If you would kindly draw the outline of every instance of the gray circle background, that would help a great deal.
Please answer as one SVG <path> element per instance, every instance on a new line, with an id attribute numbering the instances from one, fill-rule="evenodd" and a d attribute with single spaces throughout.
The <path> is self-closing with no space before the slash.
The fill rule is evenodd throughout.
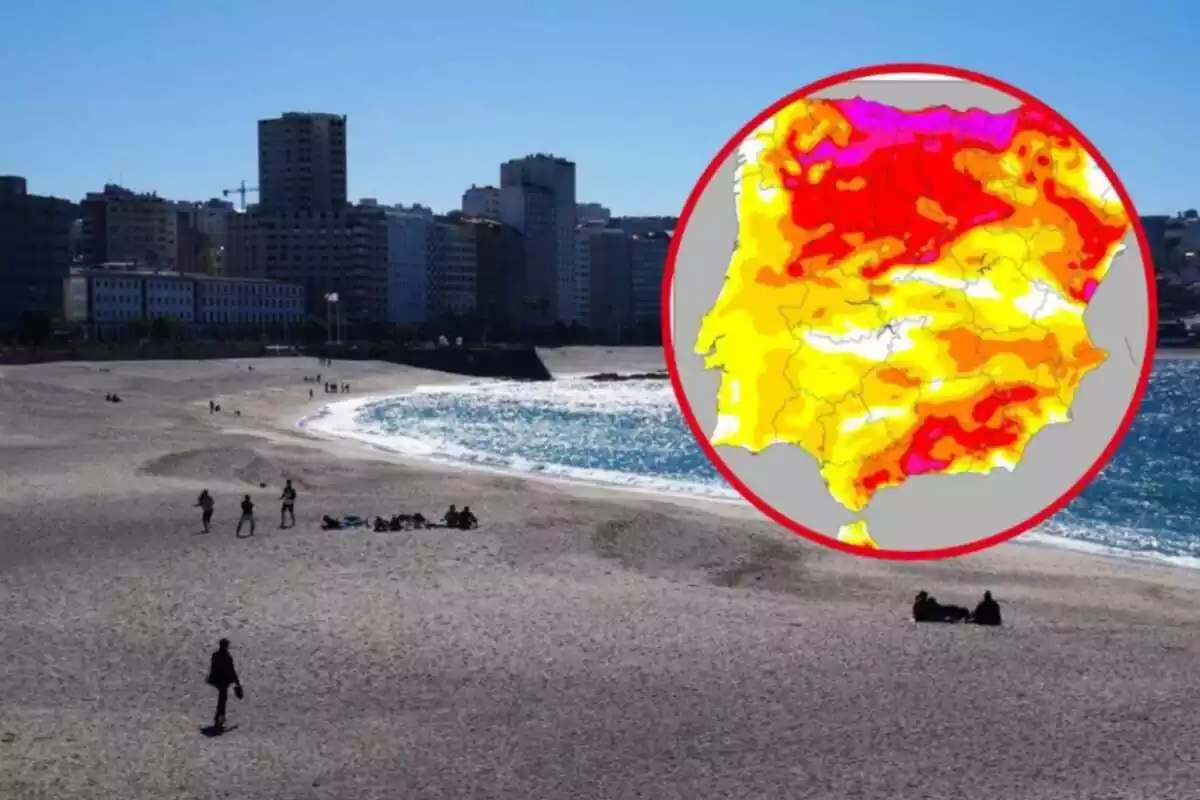
<path id="1" fill-rule="evenodd" d="M 762 501 L 797 524 L 833 538 L 841 525 L 865 518 L 872 537 L 882 549 L 909 551 L 929 550 L 968 544 L 999 534 L 1037 515 L 1065 494 L 1104 453 L 1134 397 L 1146 349 L 1149 320 L 1149 295 L 1142 257 L 1135 233 L 1131 232 L 1084 316 L 1095 345 L 1108 352 L 1108 359 L 1084 378 L 1071 408 L 1071 421 L 1046 427 L 1033 438 L 1013 473 L 1000 468 L 989 474 L 928 475 L 910 479 L 899 487 L 880 491 L 861 514 L 851 514 L 828 494 L 816 459 L 796 445 L 776 444 L 757 454 L 730 445 L 715 448 L 722 461 Z M 720 370 L 705 370 L 703 357 L 693 352 L 700 325 L 719 294 L 736 241 L 737 219 L 734 201 L 735 151 L 703 190 L 679 238 L 671 296 L 671 328 L 677 371 L 686 399 L 707 437 L 715 429 Z M 861 97 L 908 109 L 944 104 L 956 108 L 978 107 L 995 113 L 1017 108 L 1021 101 L 983 85 L 957 80 L 862 80 L 848 82 L 813 93 L 812 97 L 834 99 Z"/>

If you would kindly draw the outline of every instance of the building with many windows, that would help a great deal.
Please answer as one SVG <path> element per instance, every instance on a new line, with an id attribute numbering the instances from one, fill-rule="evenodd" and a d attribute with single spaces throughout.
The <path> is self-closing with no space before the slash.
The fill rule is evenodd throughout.
<path id="1" fill-rule="evenodd" d="M 630 270 L 631 311 L 635 324 L 643 335 L 648 331 L 656 330 L 660 326 L 661 312 L 662 286 L 666 263 L 671 244 L 671 235 L 663 231 L 635 234 L 632 238 L 630 252 L 631 263 Z"/>
<path id="2" fill-rule="evenodd" d="M 260 120 L 258 124 L 258 147 L 259 205 L 263 210 L 328 212 L 340 210 L 347 205 L 347 118 L 343 115 L 324 113 L 286 112 L 277 118 Z"/>
<path id="3" fill-rule="evenodd" d="M 246 212 L 229 215 L 225 259 L 227 276 L 264 278 L 304 286 L 308 316 L 323 323 L 327 318 L 327 297 L 337 295 L 340 318 L 354 335 L 364 335 L 367 326 L 388 321 L 388 225 L 384 208 L 370 202 L 350 207 L 346 200 L 346 118 L 342 115 L 287 112 L 277 119 L 259 121 L 259 204 Z"/>
<path id="4" fill-rule="evenodd" d="M 89 193 L 81 203 L 82 219 L 80 237 L 80 250 L 83 263 L 135 262 L 158 268 L 176 268 L 178 260 L 178 205 L 151 193 L 136 193 L 119 185 L 107 184 L 102 192 Z"/>
<path id="5" fill-rule="evenodd" d="M 392 324 L 418 325 L 427 321 L 429 301 L 430 240 L 434 221 L 434 211 L 421 205 L 394 206 L 385 210 L 387 237 L 387 287 L 388 321 Z"/>
<path id="6" fill-rule="evenodd" d="M 618 228 L 605 228 L 586 237 L 589 280 L 591 287 L 589 318 L 591 328 L 610 340 L 648 342 L 657 340 L 661 317 L 662 283 L 672 235 L 662 231 L 633 234 Z"/>
<path id="7" fill-rule="evenodd" d="M 525 238 L 527 263 L 524 277 L 530 323 L 546 325 L 558 321 L 571 322 L 570 311 L 574 305 L 575 290 L 576 168 L 574 162 L 543 152 L 504 162 L 500 167 L 501 220 L 520 230 Z M 536 214 L 531 214 L 530 203 L 539 206 Z M 506 191 L 513 195 L 513 199 L 505 198 Z"/>
<path id="8" fill-rule="evenodd" d="M 268 212 L 257 209 L 229 216 L 226 274 L 231 277 L 262 278 L 304 286 L 308 315 L 321 320 L 326 318 L 325 295 L 337 294 L 342 307 L 342 319 L 350 326 L 386 321 L 388 317 L 388 224 L 384 208 L 369 207 L 346 207 L 336 212 Z"/>
<path id="9" fill-rule="evenodd" d="M 479 218 L 464 218 L 462 223 L 472 229 L 476 250 L 476 313 L 488 326 L 516 322 L 517 316 L 516 275 L 525 261 L 523 236 L 513 227 L 493 219 Z"/>
<path id="10" fill-rule="evenodd" d="M 631 250 L 632 236 L 627 232 L 613 228 L 607 228 L 588 238 L 590 293 L 590 326 L 593 331 L 609 341 L 620 343 L 629 339 L 633 325 L 631 266 Z"/>
<path id="11" fill-rule="evenodd" d="M 63 313 L 66 319 L 88 327 L 100 338 L 123 338 L 131 323 L 167 319 L 177 324 L 190 335 L 202 335 L 208 329 L 260 327 L 266 330 L 303 323 L 305 303 L 303 287 L 262 279 L 236 279 L 197 274 L 184 274 L 163 270 L 137 269 L 124 264 L 74 269 L 65 280 Z"/>
<path id="12" fill-rule="evenodd" d="M 606 224 L 602 219 L 577 225 L 576 234 L 575 281 L 576 294 L 572 316 L 580 324 L 586 327 L 593 327 L 591 311 L 591 241 L 594 236 L 605 230 Z"/>
<path id="13" fill-rule="evenodd" d="M 58 315 L 63 304 L 63 280 L 68 274 L 71 263 L 71 229 L 75 211 L 75 204 L 63 199 L 28 194 L 25 178 L 13 176 L 0 176 L 0 330 L 14 330 L 20 328 L 22 312 L 39 312 L 51 317 Z"/>
<path id="14" fill-rule="evenodd" d="M 207 326 L 234 325 L 244 327 L 262 326 L 275 328 L 302 323 L 305 315 L 305 300 L 303 287 L 264 279 L 240 279 L 201 275 L 190 276 L 195 287 L 195 317 L 197 322 Z"/>
<path id="15" fill-rule="evenodd" d="M 461 207 L 462 214 L 467 217 L 496 220 L 500 220 L 500 191 L 498 187 L 492 186 L 473 186 L 465 191 L 462 198 Z"/>
<path id="16" fill-rule="evenodd" d="M 477 307 L 477 270 L 478 266 L 476 232 L 473 226 L 465 223 L 460 215 L 436 217 L 430 232 L 429 255 L 428 308 L 431 319 L 436 320 L 439 316 L 452 315 L 458 316 L 475 314 Z"/>

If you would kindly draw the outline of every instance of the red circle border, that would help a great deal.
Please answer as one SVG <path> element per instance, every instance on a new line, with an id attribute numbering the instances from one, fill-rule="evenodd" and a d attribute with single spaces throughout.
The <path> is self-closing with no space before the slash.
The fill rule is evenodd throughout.
<path id="1" fill-rule="evenodd" d="M 1155 359 L 1158 317 L 1156 277 L 1146 234 L 1130 196 L 1109 163 L 1098 150 L 1069 120 L 1031 94 L 990 76 L 957 67 L 915 62 L 877 64 L 841 72 L 807 85 L 783 97 L 746 123 L 717 153 L 687 197 L 669 249 L 662 282 L 661 333 L 667 370 L 680 410 L 705 456 L 724 479 L 747 501 L 768 518 L 800 536 L 821 545 L 853 555 L 887 560 L 908 561 L 935 560 L 975 553 L 1010 540 L 1040 524 L 1068 505 L 1108 464 L 1131 427 L 1146 392 Z M 855 80 L 899 73 L 932 74 L 972 82 L 998 91 L 1029 105 L 1038 106 L 1055 115 L 1098 164 L 1119 196 L 1134 229 L 1146 277 L 1149 310 L 1146 344 L 1139 380 L 1123 419 L 1105 449 L 1092 465 L 1062 496 L 1028 519 L 994 535 L 965 544 L 925 550 L 891 550 L 852 545 L 813 530 L 784 515 L 757 496 L 723 461 L 702 429 L 683 388 L 677 365 L 671 324 L 673 287 L 678 249 L 697 202 L 723 164 L 752 131 L 783 108 L 818 91 Z"/>

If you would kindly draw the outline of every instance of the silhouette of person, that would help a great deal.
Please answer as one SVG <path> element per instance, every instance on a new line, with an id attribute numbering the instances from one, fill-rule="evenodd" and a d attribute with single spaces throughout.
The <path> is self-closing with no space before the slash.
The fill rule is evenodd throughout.
<path id="1" fill-rule="evenodd" d="M 202 524 L 204 533 L 210 532 L 210 525 L 215 503 L 210 493 L 205 488 L 199 496 L 196 505 L 202 509 Z"/>
<path id="2" fill-rule="evenodd" d="M 244 524 L 249 524 L 250 533 L 249 535 L 253 536 L 255 532 L 254 505 L 247 493 L 241 503 L 241 515 L 235 533 L 240 536 Z"/>
<path id="3" fill-rule="evenodd" d="M 468 506 L 464 506 L 458 517 L 458 527 L 463 530 L 468 530 L 477 526 L 478 520 Z"/>
<path id="4" fill-rule="evenodd" d="M 218 690 L 218 699 L 214 722 L 214 727 L 218 729 L 224 729 L 229 686 L 236 687 L 240 697 L 241 687 L 229 649 L 230 643 L 228 639 L 222 638 L 219 642 L 218 650 L 212 654 L 210 669 L 207 682 Z"/>
<path id="5" fill-rule="evenodd" d="M 976 607 L 971 618 L 977 625 L 998 626 L 1002 624 L 1002 620 L 1001 611 L 998 603 L 994 600 L 990 591 L 985 591 L 983 598 Z"/>
<path id="6" fill-rule="evenodd" d="M 925 590 L 921 590 L 916 596 L 912 606 L 912 612 L 913 620 L 917 622 L 924 622 L 931 621 L 933 616 L 933 605 L 930 598 Z"/>
<path id="7" fill-rule="evenodd" d="M 295 518 L 294 507 L 297 494 L 291 480 L 287 479 L 280 498 L 282 502 L 281 509 L 281 528 L 287 527 L 286 520 L 290 517 L 291 525 L 295 527 Z"/>
<path id="8" fill-rule="evenodd" d="M 444 515 L 443 520 L 444 525 L 449 528 L 457 528 L 459 521 L 459 513 L 456 508 L 456 506 L 452 504 Z"/>

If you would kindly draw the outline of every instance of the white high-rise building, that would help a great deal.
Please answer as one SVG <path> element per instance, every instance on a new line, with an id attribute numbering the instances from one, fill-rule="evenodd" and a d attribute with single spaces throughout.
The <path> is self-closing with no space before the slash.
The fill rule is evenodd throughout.
<path id="1" fill-rule="evenodd" d="M 605 221 L 595 220 L 578 225 L 576 231 L 576 260 L 574 266 L 575 301 L 570 320 L 590 328 L 593 324 L 591 310 L 591 238 L 605 230 Z"/>
<path id="2" fill-rule="evenodd" d="M 526 290 L 531 308 L 527 323 L 543 325 L 566 320 L 575 306 L 576 198 L 576 165 L 571 161 L 548 154 L 533 154 L 503 163 L 500 170 L 501 212 L 505 211 L 504 191 L 519 188 L 523 190 L 524 227 L 513 225 L 524 232 L 526 247 Z"/>
<path id="3" fill-rule="evenodd" d="M 393 324 L 417 325 L 427 321 L 429 290 L 429 255 L 431 231 L 434 225 L 434 214 L 432 210 L 420 205 L 407 206 L 399 205 L 384 209 L 387 228 L 387 293 L 388 321 Z"/>
<path id="4" fill-rule="evenodd" d="M 462 198 L 461 209 L 464 215 L 468 217 L 495 220 L 500 220 L 501 216 L 500 201 L 500 189 L 493 186 L 473 186 L 465 191 Z"/>

